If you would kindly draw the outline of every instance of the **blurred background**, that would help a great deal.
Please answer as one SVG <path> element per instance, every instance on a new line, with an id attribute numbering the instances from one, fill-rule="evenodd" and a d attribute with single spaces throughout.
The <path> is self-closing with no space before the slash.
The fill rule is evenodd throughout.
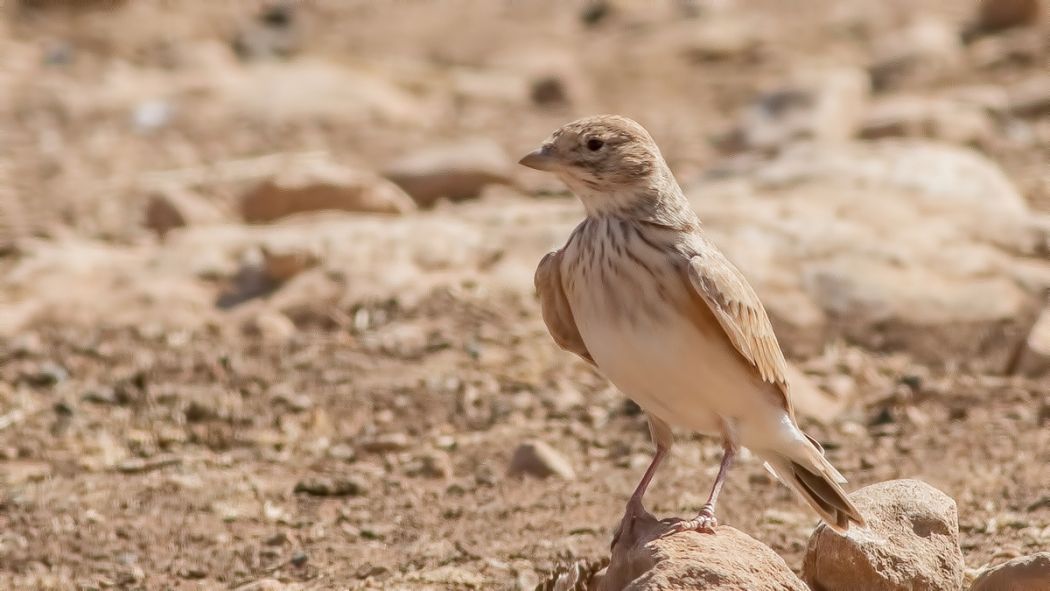
<path id="1" fill-rule="evenodd" d="M 854 486 L 900 477 L 920 477 L 956 498 L 966 565 L 973 568 L 1050 547 L 1050 310 L 1050 8 L 1038 0 L 806 1 L 742 0 L 617 1 L 345 0 L 178 2 L 143 0 L 7 0 L 0 7 L 0 586 L 13 589 L 382 588 L 531 588 L 559 563 L 600 559 L 651 448 L 643 415 L 586 365 L 555 347 L 540 319 L 531 276 L 541 254 L 562 244 L 583 210 L 556 180 L 514 164 L 561 124 L 593 112 L 626 114 L 650 129 L 716 243 L 740 266 L 764 300 L 797 375 L 794 386 L 801 420 Z M 730 477 L 719 518 L 767 542 L 797 570 L 815 517 L 747 458 Z M 719 443 L 684 434 L 646 500 L 657 514 L 691 514 L 702 503 L 720 455 Z M 510 462 L 521 445 L 528 461 Z"/>

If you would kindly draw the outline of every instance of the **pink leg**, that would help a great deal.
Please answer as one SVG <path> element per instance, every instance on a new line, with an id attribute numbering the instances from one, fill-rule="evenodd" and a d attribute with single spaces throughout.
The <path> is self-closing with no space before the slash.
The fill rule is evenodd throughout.
<path id="1" fill-rule="evenodd" d="M 615 533 L 611 545 L 614 546 L 625 529 L 629 527 L 637 517 L 647 514 L 643 504 L 643 497 L 657 470 L 670 448 L 658 444 L 653 458 L 627 503 L 626 510 L 619 527 Z"/>
<path id="2" fill-rule="evenodd" d="M 706 503 L 702 507 L 696 517 L 690 520 L 675 523 L 670 533 L 685 531 L 705 531 L 709 533 L 713 533 L 718 524 L 715 515 L 715 509 L 718 497 L 722 489 L 730 467 L 738 449 L 727 436 L 723 444 L 724 451 L 719 470 Z"/>

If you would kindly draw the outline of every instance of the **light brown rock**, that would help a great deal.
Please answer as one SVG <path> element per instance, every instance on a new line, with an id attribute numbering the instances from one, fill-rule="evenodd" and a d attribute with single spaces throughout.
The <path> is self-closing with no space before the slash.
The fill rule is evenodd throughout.
<path id="1" fill-rule="evenodd" d="M 145 225 L 162 237 L 173 229 L 190 225 L 198 225 L 218 223 L 225 221 L 226 216 L 215 206 L 196 193 L 184 188 L 169 188 L 155 190 L 149 195 L 145 211 Z"/>
<path id="2" fill-rule="evenodd" d="M 435 146 L 408 155 L 394 163 L 383 174 L 402 188 L 422 207 L 429 207 L 442 198 L 457 201 L 478 197 L 485 186 L 492 184 L 505 184 L 511 181 L 511 162 L 500 146 L 488 140 L 476 139 L 453 144 Z"/>
<path id="3" fill-rule="evenodd" d="M 1037 22 L 1040 12 L 1040 0 L 981 0 L 977 16 L 977 28 L 986 31 L 996 31 L 1017 26 L 1030 25 Z"/>
<path id="4" fill-rule="evenodd" d="M 970 587 L 970 591 L 1050 591 L 1050 552 L 1041 552 L 1035 554 L 1014 559 L 985 571 L 975 579 Z"/>
<path id="5" fill-rule="evenodd" d="M 610 564 L 604 572 L 598 574 L 592 588 L 596 591 L 660 591 L 701 589 L 705 591 L 809 591 L 779 555 L 764 544 L 729 526 L 720 526 L 714 534 L 691 532 L 666 535 L 670 527 L 669 522 L 657 521 L 652 515 L 646 515 L 634 521 L 633 525 L 621 534 L 613 548 Z"/>
<path id="6" fill-rule="evenodd" d="M 242 196 L 240 203 L 241 213 L 245 220 L 251 222 L 269 222 L 297 213 L 325 210 L 393 214 L 407 213 L 415 209 L 415 205 L 407 195 L 396 186 L 377 176 L 348 169 L 327 161 L 319 160 L 302 162 L 293 168 L 282 171 L 259 184 Z"/>
<path id="7" fill-rule="evenodd" d="M 528 475 L 543 478 L 554 476 L 567 480 L 575 479 L 575 472 L 569 462 L 564 456 L 547 444 L 541 441 L 530 441 L 522 444 L 515 450 L 508 468 L 508 476 Z"/>
<path id="8" fill-rule="evenodd" d="M 1038 376 L 1050 372 L 1050 307 L 1044 309 L 1032 327 L 1022 347 L 1019 351 L 1014 367 L 1014 373 L 1032 376 Z"/>
<path id="9" fill-rule="evenodd" d="M 865 487 L 849 495 L 868 523 L 866 528 L 853 527 L 843 535 L 821 523 L 810 538 L 803 567 L 803 578 L 814 590 L 863 589 L 870 591 L 957 591 L 963 585 L 964 565 L 959 543 L 957 508 L 954 500 L 928 484 L 915 480 L 894 480 Z"/>
<path id="10" fill-rule="evenodd" d="M 283 283 L 302 272 L 315 266 L 320 262 L 321 256 L 317 250 L 308 246 L 279 248 L 265 245 L 261 248 L 262 262 L 262 269 L 267 278 L 275 283 Z"/>

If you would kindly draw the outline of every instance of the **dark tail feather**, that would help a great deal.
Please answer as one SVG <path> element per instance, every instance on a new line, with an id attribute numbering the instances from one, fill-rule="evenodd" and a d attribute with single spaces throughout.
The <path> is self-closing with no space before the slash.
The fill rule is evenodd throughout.
<path id="1" fill-rule="evenodd" d="M 861 514 L 849 499 L 832 474 L 820 474 L 789 458 L 782 456 L 776 460 L 768 463 L 781 481 L 793 489 L 833 528 L 841 532 L 847 531 L 851 522 L 863 527 L 865 522 Z"/>
<path id="2" fill-rule="evenodd" d="M 865 523 L 863 518 L 848 498 L 840 485 L 822 475 L 816 474 L 796 462 L 791 462 L 792 476 L 796 490 L 822 517 L 830 525 L 837 530 L 842 531 L 848 530 L 850 522 L 854 522 L 863 527 Z"/>

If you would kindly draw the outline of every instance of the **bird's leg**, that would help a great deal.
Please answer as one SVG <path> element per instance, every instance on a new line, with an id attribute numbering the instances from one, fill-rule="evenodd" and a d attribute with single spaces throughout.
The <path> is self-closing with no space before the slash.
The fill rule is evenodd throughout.
<path id="1" fill-rule="evenodd" d="M 653 458 L 627 503 L 624 515 L 618 528 L 614 535 L 611 546 L 615 546 L 621 535 L 630 528 L 636 518 L 648 514 L 643 505 L 643 497 L 657 470 L 673 444 L 673 435 L 668 425 L 652 415 L 647 415 L 652 439 L 656 445 L 656 450 Z"/>
<path id="2" fill-rule="evenodd" d="M 653 458 L 627 503 L 625 513 L 617 530 L 614 535 L 611 546 L 615 546 L 622 533 L 628 529 L 636 518 L 647 514 L 643 504 L 643 497 L 656 471 L 668 452 L 669 448 L 658 444 Z"/>
<path id="3" fill-rule="evenodd" d="M 692 519 L 675 523 L 669 533 L 675 533 L 683 531 L 693 531 L 713 533 L 718 524 L 715 515 L 715 509 L 719 495 L 722 489 L 730 467 L 737 452 L 737 447 L 727 432 L 723 442 L 723 455 L 718 472 L 706 503 L 702 507 L 696 516 Z"/>

